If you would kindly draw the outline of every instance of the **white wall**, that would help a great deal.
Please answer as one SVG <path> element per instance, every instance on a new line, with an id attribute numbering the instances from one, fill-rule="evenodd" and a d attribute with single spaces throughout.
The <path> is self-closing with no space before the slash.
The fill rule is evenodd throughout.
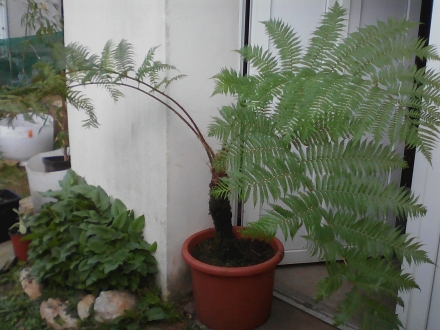
<path id="1" fill-rule="evenodd" d="M 419 201 L 427 207 L 427 213 L 425 217 L 408 222 L 407 227 L 407 233 L 415 237 L 424 244 L 423 248 L 434 262 L 438 262 L 439 253 L 440 215 L 440 197 L 438 188 L 440 184 L 440 145 L 433 152 L 432 166 L 420 154 L 416 154 L 412 189 L 416 195 L 420 195 Z M 420 290 L 413 290 L 410 292 L 402 295 L 406 306 L 404 310 L 398 308 L 398 312 L 405 329 L 410 330 L 418 330 L 422 329 L 435 330 L 439 329 L 440 316 L 439 312 L 440 304 L 440 299 L 439 295 L 440 287 L 440 275 L 439 268 L 434 265 L 424 264 L 416 267 L 415 265 L 405 266 L 405 271 L 413 275 L 416 281 L 420 285 Z M 434 4 L 432 16 L 430 40 L 430 44 L 436 45 L 440 45 L 440 0 L 434 0 Z M 440 62 L 428 62 L 428 67 L 438 70 L 440 70 Z"/>
<path id="2" fill-rule="evenodd" d="M 8 30 L 7 19 L 6 0 L 0 0 L 0 39 L 4 39 L 8 38 L 9 33 Z M 4 55 L 0 53 L 0 57 L 2 55 Z"/>
<path id="3" fill-rule="evenodd" d="M 240 48 L 241 37 L 239 24 L 241 15 L 241 0 L 209 0 L 167 1 L 167 60 L 188 76 L 178 84 L 172 85 L 169 91 L 177 100 L 182 100 L 182 105 L 192 113 L 199 127 L 206 137 L 208 125 L 220 106 L 229 102 L 220 96 L 210 97 L 214 88 L 214 82 L 211 78 L 223 67 L 232 67 L 238 70 L 240 65 L 238 53 L 231 51 Z M 207 155 L 199 142 L 189 130 L 174 116 L 170 115 L 168 123 L 168 232 L 168 258 L 167 265 L 171 283 L 176 286 L 180 285 L 179 277 L 185 267 L 179 251 L 183 242 L 191 233 L 213 226 L 208 210 L 210 172 L 207 163 Z M 215 140 L 207 140 L 212 147 L 218 147 Z"/>
<path id="4" fill-rule="evenodd" d="M 208 213 L 208 186 L 210 178 L 206 155 L 201 145 L 188 128 L 162 106 L 144 96 L 131 91 L 124 91 L 126 97 L 115 104 L 102 90 L 87 87 L 87 91 L 96 107 L 100 128 L 87 130 L 81 127 L 83 114 L 69 108 L 69 126 L 73 169 L 79 174 L 85 176 L 89 183 L 102 186 L 109 194 L 120 199 L 137 213 L 146 215 L 145 239 L 150 242 L 157 241 L 158 249 L 156 255 L 160 269 L 159 280 L 165 296 L 188 285 L 187 269 L 180 255 L 180 249 L 184 239 L 196 231 L 213 226 Z M 188 77 L 171 86 L 168 92 L 190 112 L 204 133 L 210 120 L 225 101 L 219 97 L 210 98 L 215 83 L 209 79 L 223 67 L 239 67 L 239 56 L 230 50 L 238 48 L 240 43 L 239 24 L 241 0 L 179 0 L 135 0 L 124 2 L 117 0 L 64 0 L 65 26 L 65 42 L 79 42 L 87 46 L 94 52 L 99 52 L 106 41 L 111 38 L 116 42 L 124 38 L 134 45 L 139 62 L 151 47 L 161 45 L 155 59 L 175 65 Z"/>

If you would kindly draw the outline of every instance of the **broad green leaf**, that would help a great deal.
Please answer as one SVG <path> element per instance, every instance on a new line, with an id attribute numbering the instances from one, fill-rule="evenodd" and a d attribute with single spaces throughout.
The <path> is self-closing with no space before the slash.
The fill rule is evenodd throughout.
<path id="1" fill-rule="evenodd" d="M 149 321 L 162 320 L 167 318 L 167 314 L 162 308 L 158 307 L 153 307 L 149 309 L 147 313 Z"/>
<path id="2" fill-rule="evenodd" d="M 123 235 L 122 233 L 111 228 L 95 225 L 89 225 L 88 229 L 87 230 L 87 236 L 90 236 L 95 235 L 101 238 L 101 239 L 109 241 L 121 238 Z"/>
<path id="3" fill-rule="evenodd" d="M 122 262 L 120 261 L 107 261 L 104 267 L 104 273 L 106 274 L 110 272 L 111 271 L 115 270 Z"/>
<path id="4" fill-rule="evenodd" d="M 108 249 L 108 244 L 104 241 L 97 239 L 89 239 L 88 243 L 87 241 L 86 251 L 90 250 L 91 251 L 100 255 L 103 255 Z"/>
<path id="5" fill-rule="evenodd" d="M 126 207 L 122 202 L 122 201 L 116 198 L 113 202 L 111 209 L 111 215 L 112 213 L 113 217 L 117 217 L 120 213 L 125 213 L 127 212 L 127 208 Z"/>
<path id="6" fill-rule="evenodd" d="M 132 323 L 127 326 L 127 330 L 138 330 L 139 328 L 137 324 L 136 323 Z"/>
<path id="7" fill-rule="evenodd" d="M 88 259 L 84 259 L 79 263 L 78 268 L 78 270 L 81 272 L 86 270 L 91 269 L 94 267 L 94 264 L 90 264 L 88 263 Z"/>
<path id="8" fill-rule="evenodd" d="M 130 224 L 128 229 L 128 233 L 131 235 L 133 235 L 141 233 L 145 225 L 145 219 L 144 215 L 142 215 L 133 220 Z"/>
<path id="9" fill-rule="evenodd" d="M 70 234 L 71 232 L 72 237 L 75 241 L 79 241 L 81 233 L 82 233 L 82 229 L 80 227 L 73 225 L 72 224 L 69 228 Z"/>
<path id="10" fill-rule="evenodd" d="M 116 229 L 121 230 L 125 224 L 127 220 L 127 214 L 126 212 L 122 212 L 114 218 L 113 222 L 111 227 Z"/>

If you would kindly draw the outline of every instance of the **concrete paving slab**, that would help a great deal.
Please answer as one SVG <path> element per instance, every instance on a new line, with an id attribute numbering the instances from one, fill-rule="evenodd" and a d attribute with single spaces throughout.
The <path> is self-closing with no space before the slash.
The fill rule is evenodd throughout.
<path id="1" fill-rule="evenodd" d="M 335 330 L 336 328 L 301 310 L 279 299 L 274 297 L 271 314 L 269 320 L 263 325 L 257 328 L 257 330 L 293 330 L 291 329 L 300 330 Z"/>

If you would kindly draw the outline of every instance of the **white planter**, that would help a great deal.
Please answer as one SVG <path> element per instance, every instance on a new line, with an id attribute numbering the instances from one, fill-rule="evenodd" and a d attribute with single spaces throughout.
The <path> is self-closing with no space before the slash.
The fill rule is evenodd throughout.
<path id="1" fill-rule="evenodd" d="M 57 191 L 62 189 L 59 185 L 59 181 L 63 179 L 67 172 L 67 170 L 46 173 L 42 160 L 43 157 L 54 156 L 64 155 L 61 149 L 53 151 L 38 154 L 29 159 L 25 167 L 27 173 L 31 197 L 34 210 L 39 211 L 42 204 L 52 201 L 54 201 L 54 199 L 42 196 L 41 194 L 49 190 Z"/>
<path id="2" fill-rule="evenodd" d="M 23 115 L 19 115 L 13 119 L 11 125 L 8 125 L 8 119 L 2 119 L 0 122 L 0 151 L 4 159 L 9 159 L 18 160 L 25 163 L 29 158 L 39 153 L 49 151 L 53 149 L 54 133 L 53 123 L 51 118 L 46 121 L 39 117 L 34 117 L 34 123 L 25 120 Z"/>

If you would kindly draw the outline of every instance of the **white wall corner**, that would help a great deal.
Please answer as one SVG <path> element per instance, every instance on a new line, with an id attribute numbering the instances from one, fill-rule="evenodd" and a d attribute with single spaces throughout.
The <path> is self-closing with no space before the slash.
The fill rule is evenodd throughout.
<path id="1" fill-rule="evenodd" d="M 180 72 L 188 76 L 184 79 L 171 85 L 168 91 L 191 115 L 204 135 L 207 136 L 207 129 L 212 117 L 217 115 L 219 108 L 231 100 L 219 96 L 211 97 L 215 85 L 211 78 L 224 67 L 240 68 L 240 59 L 238 53 L 231 51 L 239 48 L 241 43 L 240 21 L 241 15 L 241 0 L 226 1 L 218 0 L 207 1 L 203 0 L 168 0 L 166 12 L 167 47 L 167 61 L 178 68 Z M 175 115 L 168 113 L 167 155 L 168 169 L 168 218 L 167 263 L 169 280 L 167 289 L 168 293 L 188 291 L 189 282 L 188 267 L 184 264 L 181 254 L 181 246 L 186 238 L 196 232 L 213 226 L 208 209 L 210 174 L 207 156 L 201 144 L 193 133 Z M 209 139 L 208 143 L 217 150 L 217 141 Z"/>
<path id="2" fill-rule="evenodd" d="M 124 90 L 125 97 L 115 104 L 103 90 L 87 87 L 87 94 L 94 101 L 100 128 L 87 130 L 80 126 L 85 114 L 69 107 L 69 130 L 71 142 L 72 168 L 80 175 L 85 176 L 90 184 L 100 185 L 111 195 L 120 199 L 138 215 L 145 214 L 146 220 L 145 237 L 148 242 L 156 241 L 158 245 L 156 256 L 160 270 L 158 279 L 165 298 L 174 292 L 189 289 L 189 275 L 180 253 L 182 243 L 189 235 L 213 225 L 208 212 L 208 196 L 210 176 L 206 154 L 197 139 L 181 121 L 162 106 L 144 96 Z M 134 45 L 138 64 L 151 47 L 159 45 L 156 59 L 174 65 L 188 77 L 169 86 L 168 93 L 187 109 L 205 135 L 212 116 L 217 115 L 217 109 L 231 100 L 220 97 L 210 97 L 215 86 L 211 77 L 223 67 L 240 68 L 239 54 L 231 51 L 240 47 L 240 32 L 241 0 L 226 1 L 220 0 L 177 0 L 157 1 L 153 0 L 133 1 L 128 5 L 118 0 L 64 0 L 65 26 L 65 43 L 78 42 L 87 46 L 95 53 L 100 52 L 107 39 L 112 39 L 116 42 L 124 38 Z M 216 141 L 208 140 L 212 147 L 216 148 Z"/>

